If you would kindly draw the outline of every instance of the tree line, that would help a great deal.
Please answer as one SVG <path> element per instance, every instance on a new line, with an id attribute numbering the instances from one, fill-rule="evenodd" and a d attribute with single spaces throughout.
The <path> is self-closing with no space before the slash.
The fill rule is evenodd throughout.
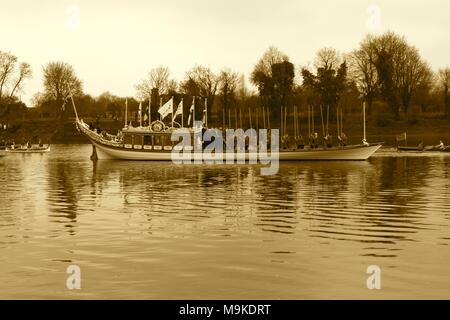
<path id="1" fill-rule="evenodd" d="M 156 119 L 158 106 L 173 96 L 177 104 L 182 98 L 187 111 L 194 96 L 208 101 L 209 122 L 216 126 L 237 126 L 239 118 L 264 114 L 273 121 L 282 121 L 282 110 L 306 112 L 310 107 L 324 108 L 331 114 L 336 114 L 338 109 L 343 109 L 347 112 L 359 112 L 362 100 L 367 104 L 368 113 L 387 114 L 398 119 L 402 113 L 408 113 L 414 105 L 424 113 L 438 113 L 450 117 L 450 100 L 449 96 L 450 68 L 446 67 L 434 72 L 416 48 L 403 37 L 393 32 L 387 32 L 381 35 L 367 35 L 352 52 L 340 53 L 333 48 L 325 47 L 317 52 L 312 64 L 295 66 L 286 54 L 274 47 L 270 47 L 256 63 L 249 78 L 257 91 L 248 90 L 244 75 L 227 68 L 216 73 L 206 66 L 196 66 L 186 72 L 184 79 L 178 80 L 173 78 L 168 67 L 160 66 L 150 70 L 142 80 L 135 85 L 136 97 L 119 97 L 107 92 L 95 97 L 83 93 L 82 81 L 78 78 L 72 66 L 63 62 L 51 62 L 43 67 L 43 92 L 34 94 L 33 104 L 42 116 L 63 117 L 67 113 L 65 105 L 70 94 L 76 98 L 81 115 L 123 119 L 124 100 L 128 100 L 129 110 L 135 115 L 140 101 L 145 106 L 149 105 L 154 119 Z M 18 62 L 18 58 L 9 53 L 0 52 L 0 117 L 8 113 L 19 101 L 17 96 L 23 88 L 24 82 L 32 76 L 30 65 L 25 62 Z"/>

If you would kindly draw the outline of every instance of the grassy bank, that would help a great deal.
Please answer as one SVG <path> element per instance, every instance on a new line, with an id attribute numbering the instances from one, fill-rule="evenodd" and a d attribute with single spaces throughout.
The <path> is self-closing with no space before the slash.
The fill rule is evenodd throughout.
<path id="1" fill-rule="evenodd" d="M 374 117 L 368 119 L 366 129 L 368 141 L 375 142 L 385 142 L 385 145 L 392 146 L 396 145 L 395 135 L 407 132 L 408 140 L 408 145 L 416 145 L 422 142 L 426 145 L 434 145 L 439 143 L 439 140 L 443 140 L 445 144 L 450 144 L 450 121 L 445 119 L 426 119 L 402 120 L 380 121 Z M 52 119 L 40 119 L 36 120 L 27 120 L 17 121 L 9 125 L 9 129 L 0 131 L 0 140 L 13 140 L 17 143 L 23 143 L 40 138 L 45 143 L 87 143 L 87 139 L 76 130 L 73 119 L 68 119 L 63 125 L 59 125 Z M 347 118 L 344 123 L 344 131 L 349 138 L 349 143 L 357 143 L 361 142 L 363 134 L 363 128 L 362 119 L 357 116 L 352 118 Z M 110 133 L 114 134 L 123 127 L 123 121 L 109 120 L 100 120 L 100 128 Z M 306 123 L 302 122 L 300 130 L 306 138 L 308 128 Z M 316 121 L 315 126 L 315 131 L 322 135 L 322 126 L 320 121 Z M 329 130 L 332 135 L 335 135 L 335 129 L 336 125 L 330 119 Z M 288 121 L 288 131 L 292 136 L 293 130 L 292 119 Z M 272 123 L 271 128 L 279 127 L 279 124 Z M 96 121 L 93 119 L 86 119 L 87 123 Z"/>

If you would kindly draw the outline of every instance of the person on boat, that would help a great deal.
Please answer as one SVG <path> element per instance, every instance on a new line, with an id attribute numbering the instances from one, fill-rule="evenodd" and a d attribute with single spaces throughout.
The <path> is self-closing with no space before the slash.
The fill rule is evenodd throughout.
<path id="1" fill-rule="evenodd" d="M 440 140 L 440 144 L 437 146 L 439 150 L 442 150 L 446 147 L 445 146 L 442 140 Z"/>
<path id="2" fill-rule="evenodd" d="M 304 145 L 304 140 L 302 135 L 300 135 L 296 140 L 296 148 L 299 149 L 304 149 L 305 143 Z"/>
<path id="3" fill-rule="evenodd" d="M 282 149 L 287 149 L 289 145 L 289 136 L 290 135 L 286 134 L 284 135 L 283 135 L 281 139 L 282 145 Z"/>
<path id="4" fill-rule="evenodd" d="M 30 141 L 27 141 L 26 145 L 29 150 L 31 148 L 31 144 Z"/>
<path id="5" fill-rule="evenodd" d="M 43 143 L 42 142 L 40 138 L 38 144 L 41 149 L 43 147 Z"/>
<path id="6" fill-rule="evenodd" d="M 347 139 L 348 139 L 345 133 L 343 131 L 342 134 L 338 136 L 339 145 L 342 146 L 346 146 L 347 144 Z"/>
<path id="7" fill-rule="evenodd" d="M 327 134 L 324 138 L 324 143 L 325 147 L 329 148 L 332 147 L 332 137 L 328 132 Z"/>
<path id="8" fill-rule="evenodd" d="M 310 147 L 313 149 L 318 147 L 318 133 L 316 132 L 314 133 L 312 133 L 310 137 Z"/>

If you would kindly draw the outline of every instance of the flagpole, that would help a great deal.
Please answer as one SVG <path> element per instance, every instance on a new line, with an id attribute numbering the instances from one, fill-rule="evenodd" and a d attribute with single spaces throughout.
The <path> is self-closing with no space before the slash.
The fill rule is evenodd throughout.
<path id="1" fill-rule="evenodd" d="M 139 105 L 139 109 L 140 123 L 140 127 L 142 127 L 142 100 Z"/>
<path id="2" fill-rule="evenodd" d="M 172 127 L 173 129 L 174 119 L 174 113 L 173 109 L 174 109 L 173 97 L 171 98 L 172 102 Z"/>
<path id="3" fill-rule="evenodd" d="M 182 128 L 184 128 L 184 110 L 183 112 L 184 108 L 184 103 L 183 105 L 184 98 L 182 98 L 181 103 L 182 108 L 181 112 L 182 120 Z"/>
<path id="4" fill-rule="evenodd" d="M 205 119 L 205 125 L 207 129 L 208 126 L 208 111 L 207 96 L 205 99 L 205 110 L 206 114 Z"/>
<path id="5" fill-rule="evenodd" d="M 149 114 L 149 126 L 150 128 L 151 120 L 151 94 L 149 97 L 149 112 L 148 110 Z"/>
<path id="6" fill-rule="evenodd" d="M 363 121 L 364 135 L 363 140 L 365 143 L 366 139 L 366 128 L 365 113 L 365 107 L 366 105 L 364 101 L 363 104 Z"/>
<path id="7" fill-rule="evenodd" d="M 160 109 L 162 106 L 162 96 L 160 99 Z M 159 114 L 160 120 L 161 122 L 161 114 Z M 159 112 L 158 111 L 158 113 L 159 113 Z"/>
<path id="8" fill-rule="evenodd" d="M 124 125 L 126 128 L 127 124 L 127 99 L 126 97 L 125 108 L 125 125 Z"/>
<path id="9" fill-rule="evenodd" d="M 193 126 L 194 128 L 195 120 L 195 96 L 193 96 L 193 116 L 192 114 L 193 122 Z"/>

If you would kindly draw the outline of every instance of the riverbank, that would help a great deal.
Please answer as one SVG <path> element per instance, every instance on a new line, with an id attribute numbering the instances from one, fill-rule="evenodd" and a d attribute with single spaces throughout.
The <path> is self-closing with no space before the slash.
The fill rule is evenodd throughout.
<path id="1" fill-rule="evenodd" d="M 446 119 L 424 119 L 416 119 L 413 123 L 406 120 L 390 121 L 385 123 L 381 123 L 374 119 L 368 119 L 366 127 L 367 136 L 367 140 L 371 142 L 384 142 L 386 146 L 396 146 L 396 135 L 406 132 L 408 145 L 418 145 L 421 141 L 426 145 L 437 145 L 441 139 L 446 145 L 450 144 L 450 121 Z M 8 141 L 15 141 L 15 143 L 27 143 L 25 142 L 41 139 L 43 143 L 58 143 L 62 144 L 81 143 L 88 143 L 88 140 L 75 129 L 74 119 L 68 119 L 61 125 L 57 125 L 53 119 L 38 119 L 36 120 L 27 120 L 17 121 L 9 125 L 7 130 L 0 130 L 0 140 Z M 361 142 L 363 135 L 363 127 L 362 122 L 358 117 L 353 118 L 348 118 L 344 125 L 344 131 L 349 139 L 349 143 L 357 143 Z M 123 126 L 123 121 L 104 119 L 99 122 L 99 128 L 113 134 L 117 133 Z M 315 126 L 315 131 L 321 134 L 323 129 L 319 121 Z M 307 134 L 307 125 L 301 125 L 300 129 L 305 138 Z M 329 130 L 332 135 L 335 131 L 335 124 L 330 123 Z M 95 122 L 95 119 L 86 119 L 86 123 Z M 293 133 L 293 129 L 288 125 L 288 132 Z M 271 125 L 273 129 L 277 125 Z"/>

